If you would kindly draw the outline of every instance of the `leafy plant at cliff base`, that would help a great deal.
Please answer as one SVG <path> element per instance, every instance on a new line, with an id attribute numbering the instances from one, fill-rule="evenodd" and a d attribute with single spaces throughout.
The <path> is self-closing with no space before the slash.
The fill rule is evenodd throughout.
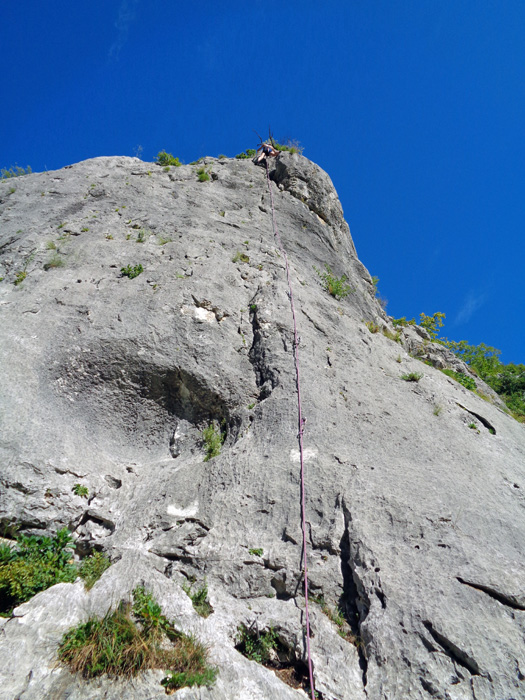
<path id="1" fill-rule="evenodd" d="M 335 277 L 331 269 L 328 264 L 325 264 L 325 271 L 323 272 L 314 266 L 314 269 L 321 281 L 323 287 L 330 295 L 339 300 L 344 298 L 356 290 L 347 284 L 348 279 L 346 275 L 343 275 L 339 278 Z"/>
<path id="2" fill-rule="evenodd" d="M 205 462 L 219 455 L 226 436 L 221 430 L 215 421 L 203 430 L 202 435 L 206 455 L 204 459 Z"/>
<path id="3" fill-rule="evenodd" d="M 162 166 L 173 166 L 178 167 L 182 165 L 178 157 L 174 157 L 171 153 L 167 153 L 164 149 L 157 154 L 156 159 L 156 163 Z"/>
<path id="4" fill-rule="evenodd" d="M 133 591 L 133 604 L 122 601 L 115 610 L 109 612 L 102 618 L 92 617 L 68 631 L 63 637 L 58 652 L 59 659 L 73 671 L 79 673 L 85 678 L 92 678 L 105 674 L 130 678 L 147 669 L 163 669 L 171 671 L 161 682 L 167 690 L 196 685 L 210 685 L 215 679 L 217 671 L 208 665 L 206 647 L 194 638 L 178 631 L 162 613 L 161 607 L 149 592 L 140 586 Z"/>
<path id="5" fill-rule="evenodd" d="M 73 582 L 78 575 L 77 568 L 73 563 L 72 556 L 72 538 L 67 528 L 62 528 L 54 537 L 19 535 L 15 547 L 0 544 L 0 610 L 4 613 L 28 600 L 37 593 L 44 590 L 57 583 L 64 582 Z"/>

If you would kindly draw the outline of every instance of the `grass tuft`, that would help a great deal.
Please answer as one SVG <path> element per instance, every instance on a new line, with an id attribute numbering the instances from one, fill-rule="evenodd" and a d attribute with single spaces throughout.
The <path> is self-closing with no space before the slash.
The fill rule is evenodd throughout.
<path id="1" fill-rule="evenodd" d="M 202 167 L 197 170 L 197 174 L 199 182 L 206 182 L 210 180 L 210 176 L 208 172 L 206 171 L 204 167 Z"/>
<path id="2" fill-rule="evenodd" d="M 423 375 L 422 373 L 415 372 L 412 372 L 401 375 L 401 379 L 402 379 L 408 382 L 419 382 Z"/>
<path id="3" fill-rule="evenodd" d="M 58 652 L 59 660 L 73 671 L 88 679 L 106 674 L 110 676 L 131 678 L 148 669 L 166 669 L 171 673 L 163 679 L 162 684 L 167 690 L 194 685 L 210 685 L 215 679 L 217 671 L 208 665 L 207 648 L 193 637 L 178 631 L 163 614 L 160 606 L 149 592 L 142 588 L 133 590 L 133 604 L 122 601 L 115 610 L 109 612 L 102 618 L 93 617 L 71 629 L 63 637 Z"/>

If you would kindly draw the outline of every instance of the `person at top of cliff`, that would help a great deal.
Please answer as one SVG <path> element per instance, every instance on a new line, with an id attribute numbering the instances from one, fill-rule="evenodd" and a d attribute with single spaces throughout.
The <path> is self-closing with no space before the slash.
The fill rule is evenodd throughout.
<path id="1" fill-rule="evenodd" d="M 257 163 L 261 162 L 265 157 L 276 157 L 279 155 L 279 151 L 276 149 L 274 147 L 271 143 L 266 142 L 261 144 L 257 150 L 255 161 Z"/>

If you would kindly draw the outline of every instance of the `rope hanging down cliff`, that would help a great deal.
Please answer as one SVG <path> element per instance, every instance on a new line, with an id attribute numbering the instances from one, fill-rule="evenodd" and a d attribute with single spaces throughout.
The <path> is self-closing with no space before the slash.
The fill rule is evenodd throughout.
<path id="1" fill-rule="evenodd" d="M 268 156 L 265 160 L 267 182 L 271 203 L 273 229 L 274 235 L 285 262 L 286 273 L 288 285 L 288 293 L 293 321 L 294 343 L 293 341 L 294 360 L 296 375 L 297 401 L 298 411 L 298 435 L 300 458 L 301 490 L 302 534 L 302 542 L 304 573 L 305 612 L 307 657 L 311 696 L 312 700 L 315 700 L 315 692 L 310 647 L 310 631 L 309 608 L 306 530 L 305 499 L 305 481 L 303 435 L 306 420 L 302 414 L 299 363 L 299 338 L 297 330 L 296 314 L 288 258 L 277 228 L 273 195 L 269 173 Z M 265 156 L 274 154 L 269 153 Z"/>

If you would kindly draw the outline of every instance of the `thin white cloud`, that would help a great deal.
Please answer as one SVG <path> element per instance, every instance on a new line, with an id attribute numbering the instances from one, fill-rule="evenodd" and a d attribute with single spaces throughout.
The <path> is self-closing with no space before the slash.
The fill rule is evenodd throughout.
<path id="1" fill-rule="evenodd" d="M 483 306 L 487 297 L 486 293 L 477 294 L 471 290 L 467 295 L 463 303 L 454 320 L 453 325 L 457 326 L 468 322 L 475 313 L 477 311 Z"/>
<path id="2" fill-rule="evenodd" d="M 109 51 L 109 57 L 112 59 L 118 59 L 121 50 L 127 40 L 130 27 L 136 16 L 136 9 L 140 0 L 122 0 L 119 10 L 118 18 L 115 24 L 117 31 L 117 36 Z"/>

